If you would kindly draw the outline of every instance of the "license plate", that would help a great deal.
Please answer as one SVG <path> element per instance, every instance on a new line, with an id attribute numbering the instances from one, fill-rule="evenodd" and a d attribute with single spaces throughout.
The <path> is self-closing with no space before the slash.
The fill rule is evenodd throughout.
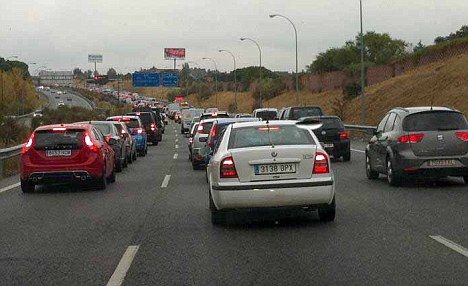
<path id="1" fill-rule="evenodd" d="M 67 156 L 71 156 L 71 150 L 47 150 L 46 152 L 46 156 L 50 157 Z"/>
<path id="2" fill-rule="evenodd" d="M 331 143 L 322 143 L 322 146 L 325 148 L 332 148 L 335 146 Z"/>
<path id="3" fill-rule="evenodd" d="M 456 160 L 450 159 L 447 159 L 443 160 L 430 160 L 428 163 L 429 166 L 434 167 L 445 167 L 454 166 L 456 164 Z"/>
<path id="4" fill-rule="evenodd" d="M 285 164 L 267 164 L 255 165 L 254 167 L 255 171 L 255 175 L 264 175 L 279 174 L 296 173 L 296 165 L 291 163 L 287 163 Z"/>

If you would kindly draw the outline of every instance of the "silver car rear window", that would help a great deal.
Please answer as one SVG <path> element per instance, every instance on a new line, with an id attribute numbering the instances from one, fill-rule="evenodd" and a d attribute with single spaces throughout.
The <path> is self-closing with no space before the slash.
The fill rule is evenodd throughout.
<path id="1" fill-rule="evenodd" d="M 231 149 L 262 146 L 279 145 L 314 145 L 315 143 L 313 138 L 307 130 L 300 128 L 294 125 L 278 126 L 270 125 L 269 127 L 265 126 L 254 126 L 250 127 L 234 128 L 231 132 L 229 140 L 228 148 Z"/>

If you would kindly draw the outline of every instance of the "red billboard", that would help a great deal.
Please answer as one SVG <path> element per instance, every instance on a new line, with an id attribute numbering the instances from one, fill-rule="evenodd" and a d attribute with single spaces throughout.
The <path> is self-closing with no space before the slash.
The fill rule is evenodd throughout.
<path id="1" fill-rule="evenodd" d="M 175 59 L 184 60 L 185 58 L 185 48 L 165 48 L 164 51 L 164 57 L 166 60 Z"/>
<path id="2" fill-rule="evenodd" d="M 176 96 L 174 102 L 179 103 L 181 103 L 185 101 L 185 96 L 181 95 L 177 95 L 179 96 Z"/>

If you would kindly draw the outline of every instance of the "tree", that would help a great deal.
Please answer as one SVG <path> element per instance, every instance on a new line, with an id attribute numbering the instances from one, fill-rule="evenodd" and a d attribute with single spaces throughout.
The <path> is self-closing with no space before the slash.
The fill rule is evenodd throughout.
<path id="1" fill-rule="evenodd" d="M 426 46 L 421 43 L 423 42 L 419 41 L 417 45 L 413 48 L 413 52 L 417 52 L 426 48 Z"/>
<path id="2" fill-rule="evenodd" d="M 115 69 L 113 68 L 109 68 L 109 70 L 107 72 L 108 79 L 113 79 L 117 78 L 117 73 Z"/>
<path id="3" fill-rule="evenodd" d="M 437 44 L 448 41 L 460 38 L 468 38 L 468 25 L 463 25 L 461 28 L 454 33 L 452 33 L 447 36 L 439 36 L 434 39 L 434 43 Z"/>

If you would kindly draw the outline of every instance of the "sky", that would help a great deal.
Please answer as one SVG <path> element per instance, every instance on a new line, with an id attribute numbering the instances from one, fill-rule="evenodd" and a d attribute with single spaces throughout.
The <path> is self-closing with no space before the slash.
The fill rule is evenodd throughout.
<path id="1" fill-rule="evenodd" d="M 342 46 L 346 40 L 353 39 L 359 31 L 359 0 L 136 0 L 0 0 L 1 13 L 0 20 L 0 57 L 18 56 L 20 60 L 28 63 L 35 62 L 29 69 L 33 74 L 35 68 L 43 66 L 53 70 L 93 69 L 93 64 L 87 62 L 87 54 L 103 54 L 103 63 L 98 65 L 99 72 L 106 72 L 109 67 L 114 67 L 119 72 L 129 72 L 147 67 L 172 68 L 173 63 L 164 59 L 162 50 L 166 47 L 177 47 L 186 48 L 186 61 L 194 62 L 202 68 L 213 69 L 212 63 L 201 58 L 208 57 L 215 59 L 221 71 L 233 70 L 232 56 L 217 51 L 224 48 L 234 53 L 239 67 L 258 65 L 259 59 L 258 49 L 253 43 L 239 40 L 240 37 L 248 37 L 256 40 L 262 48 L 262 59 L 264 67 L 277 71 L 295 71 L 295 49 L 294 32 L 290 23 L 281 18 L 269 18 L 268 14 L 281 14 L 287 16 L 295 23 L 298 33 L 299 71 L 314 60 L 317 54 L 329 48 Z M 392 36 L 413 44 L 420 42 L 430 45 L 435 37 L 451 33 L 468 24 L 468 0 L 363 0 L 364 31 L 386 32 Z"/>

